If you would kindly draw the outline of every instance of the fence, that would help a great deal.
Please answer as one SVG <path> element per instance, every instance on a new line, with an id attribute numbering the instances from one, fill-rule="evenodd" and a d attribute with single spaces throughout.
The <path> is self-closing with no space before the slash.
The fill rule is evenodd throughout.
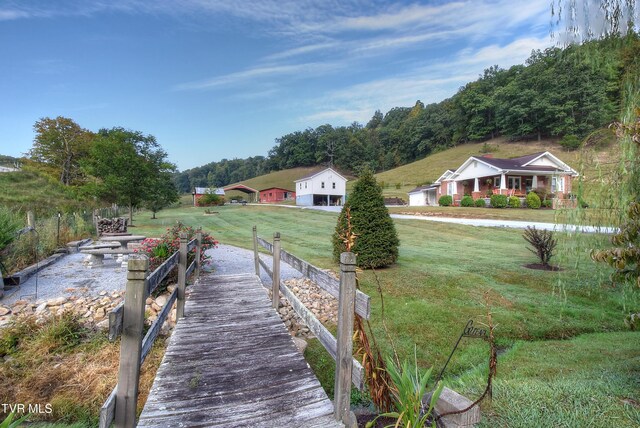
<path id="1" fill-rule="evenodd" d="M 193 272 L 198 277 L 200 270 L 200 262 L 202 235 L 199 229 L 195 238 L 189 242 L 186 233 L 180 233 L 180 248 L 152 273 L 148 274 L 149 262 L 146 257 L 136 258 L 129 258 L 125 300 L 109 314 L 109 339 L 114 340 L 122 334 L 118 383 L 101 408 L 99 427 L 109 427 L 115 419 L 115 427 L 134 427 L 136 422 L 136 406 L 140 373 L 140 369 L 172 307 L 177 300 L 176 321 L 184 316 L 186 280 Z M 178 285 L 143 338 L 145 303 L 146 299 L 172 270 L 177 265 L 178 271 Z M 195 260 L 187 267 L 187 254 L 195 247 Z"/>
<path id="2" fill-rule="evenodd" d="M 353 426 L 350 411 L 350 401 L 351 383 L 360 390 L 364 390 L 364 370 L 360 363 L 353 357 L 353 345 L 352 341 L 354 320 L 354 312 L 366 320 L 370 318 L 370 297 L 356 289 L 356 256 L 352 253 L 342 253 L 340 260 L 340 280 L 335 278 L 326 272 L 291 254 L 281 248 L 280 234 L 275 232 L 272 244 L 257 235 L 257 229 L 254 225 L 253 230 L 254 257 L 256 274 L 260 275 L 261 266 L 272 280 L 272 303 L 274 308 L 278 309 L 280 291 L 287 299 L 296 313 L 314 334 L 336 363 L 334 398 L 335 418 L 344 422 L 346 426 Z M 338 299 L 338 325 L 336 338 L 332 334 L 280 279 L 280 261 L 286 262 L 330 294 Z M 272 269 L 259 257 L 258 246 L 262 247 L 273 255 Z"/>

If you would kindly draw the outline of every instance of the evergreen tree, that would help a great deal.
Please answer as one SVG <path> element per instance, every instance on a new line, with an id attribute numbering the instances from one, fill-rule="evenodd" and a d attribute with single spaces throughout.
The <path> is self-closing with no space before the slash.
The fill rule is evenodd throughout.
<path id="1" fill-rule="evenodd" d="M 334 258 L 339 261 L 340 254 L 346 250 L 344 240 L 348 227 L 347 213 L 349 212 L 352 231 L 356 236 L 356 240 L 352 250 L 357 256 L 358 266 L 364 268 L 375 268 L 387 266 L 395 263 L 398 257 L 398 251 L 399 241 L 394 224 L 384 203 L 381 187 L 377 183 L 370 169 L 365 168 L 343 208 L 339 218 L 333 238 Z"/>

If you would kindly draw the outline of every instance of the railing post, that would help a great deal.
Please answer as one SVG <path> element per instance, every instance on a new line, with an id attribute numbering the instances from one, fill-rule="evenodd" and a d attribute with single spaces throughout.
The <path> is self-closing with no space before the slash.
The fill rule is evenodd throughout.
<path id="1" fill-rule="evenodd" d="M 275 231 L 273 242 L 273 265 L 272 298 L 272 304 L 273 308 L 278 309 L 279 301 L 279 295 L 280 273 L 280 249 L 281 245 L 280 240 L 280 233 Z"/>
<path id="2" fill-rule="evenodd" d="M 340 257 L 341 266 L 338 316 L 337 339 L 337 351 L 334 396 L 334 413 L 335 419 L 344 423 L 346 427 L 353 427 L 355 422 L 350 411 L 350 399 L 352 372 L 352 361 L 353 345 L 352 341 L 355 306 L 356 274 L 356 255 L 349 252 L 343 252 Z"/>
<path id="3" fill-rule="evenodd" d="M 253 241 L 254 257 L 255 271 L 257 276 L 260 276 L 260 271 L 259 258 L 258 247 L 257 230 L 257 226 L 253 225 Z"/>
<path id="4" fill-rule="evenodd" d="M 179 236 L 180 241 L 178 269 L 178 290 L 177 297 L 176 320 L 184 317 L 185 298 L 186 286 L 187 251 L 188 236 L 185 232 L 181 232 Z"/>
<path id="5" fill-rule="evenodd" d="M 137 258 L 131 257 L 128 261 L 128 267 L 123 319 L 123 329 L 121 342 L 120 361 L 117 390 L 116 395 L 115 424 L 116 428 L 124 428 L 135 427 L 136 421 L 136 408 L 138 393 L 140 370 L 141 342 L 143 335 L 144 316 L 146 295 L 146 280 L 148 272 L 149 262 L 146 257 Z"/>
<path id="6" fill-rule="evenodd" d="M 196 241 L 197 239 L 196 245 L 195 260 L 196 264 L 195 273 L 195 279 L 199 278 L 201 269 L 201 264 L 202 242 L 202 238 L 203 236 L 201 228 L 198 228 L 196 232 Z"/>

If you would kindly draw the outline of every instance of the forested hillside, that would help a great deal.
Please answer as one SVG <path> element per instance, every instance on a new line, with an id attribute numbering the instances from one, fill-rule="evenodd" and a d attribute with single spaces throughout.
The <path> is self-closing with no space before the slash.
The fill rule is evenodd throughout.
<path id="1" fill-rule="evenodd" d="M 329 124 L 290 133 L 279 138 L 266 157 L 225 160 L 182 172 L 175 177 L 179 190 L 186 192 L 197 186 L 211 185 L 220 186 L 244 180 L 271 171 L 322 164 L 333 164 L 342 170 L 356 172 L 366 165 L 378 172 L 404 165 L 443 149 L 470 141 L 481 141 L 499 136 L 514 140 L 558 139 L 569 148 L 575 148 L 592 132 L 611 123 L 618 115 L 622 76 L 633 68 L 629 65 L 640 55 L 640 42 L 636 34 L 623 39 L 606 39 L 564 49 L 554 48 L 533 52 L 525 64 L 503 69 L 494 65 L 475 81 L 464 86 L 451 98 L 426 106 L 418 100 L 413 107 L 396 107 L 384 114 L 378 110 L 365 126 L 358 123 L 336 127 Z"/>

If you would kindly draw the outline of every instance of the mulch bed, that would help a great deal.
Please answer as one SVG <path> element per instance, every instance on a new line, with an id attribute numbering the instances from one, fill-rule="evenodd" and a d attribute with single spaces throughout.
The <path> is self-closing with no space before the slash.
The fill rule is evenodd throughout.
<path id="1" fill-rule="evenodd" d="M 562 271 L 565 270 L 557 266 L 547 265 L 546 265 L 539 263 L 533 263 L 531 264 L 527 264 L 523 265 L 525 268 L 537 270 L 554 271 Z"/>

